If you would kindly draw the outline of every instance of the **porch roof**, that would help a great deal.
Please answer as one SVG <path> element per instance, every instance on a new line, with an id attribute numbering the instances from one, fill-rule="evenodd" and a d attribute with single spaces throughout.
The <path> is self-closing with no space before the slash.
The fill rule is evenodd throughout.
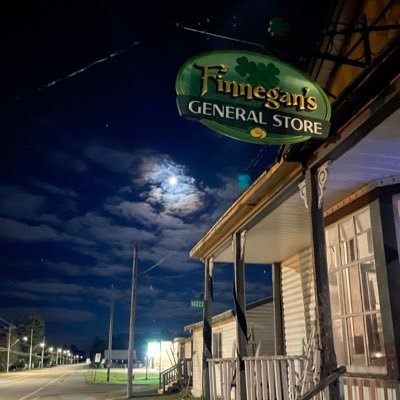
<path id="1" fill-rule="evenodd" d="M 296 186 L 303 178 L 300 164 L 291 162 L 282 162 L 274 165 L 269 171 L 264 173 L 228 210 L 196 245 L 190 253 L 190 257 L 203 258 L 213 256 L 215 262 L 234 262 L 231 247 L 231 235 L 239 229 L 246 229 L 247 233 L 245 257 L 246 263 L 270 263 L 280 261 L 311 245 L 308 212 Z M 336 159 L 329 165 L 327 186 L 324 196 L 324 214 L 328 215 L 358 194 L 366 192 L 377 186 L 400 183 L 400 110 L 398 109 L 382 121 L 380 121 L 360 141 L 348 150 L 336 155 Z M 346 129 L 351 133 L 359 127 L 353 120 Z M 362 110 L 369 117 L 372 111 Z M 367 117 L 361 115 L 362 123 Z M 329 152 L 325 158 L 330 158 Z"/>

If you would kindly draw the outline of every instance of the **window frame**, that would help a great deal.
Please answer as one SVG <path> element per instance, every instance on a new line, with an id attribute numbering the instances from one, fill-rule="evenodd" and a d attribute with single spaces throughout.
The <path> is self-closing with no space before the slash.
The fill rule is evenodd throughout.
<path id="1" fill-rule="evenodd" d="M 217 359 L 223 358 L 222 357 L 222 331 L 218 331 L 220 332 L 213 332 L 212 335 L 212 358 Z M 217 340 L 215 339 L 218 338 Z"/>
<path id="2" fill-rule="evenodd" d="M 330 290 L 330 300 L 332 304 L 331 292 L 332 294 L 330 277 L 334 274 L 336 275 L 337 295 L 337 304 L 334 309 L 339 310 L 340 314 L 332 315 L 332 321 L 339 320 L 342 328 L 343 342 L 343 351 L 346 361 L 346 365 L 349 372 L 386 373 L 387 356 L 385 352 L 384 341 L 382 337 L 382 350 L 385 358 L 383 366 L 371 365 L 371 357 L 370 346 L 367 328 L 367 319 L 369 315 L 375 316 L 380 319 L 380 323 L 383 331 L 382 310 L 379 302 L 379 308 L 366 310 L 363 275 L 361 269 L 361 264 L 371 262 L 374 264 L 376 285 L 378 285 L 377 273 L 373 242 L 373 228 L 371 218 L 371 211 L 369 205 L 353 212 L 325 227 L 326 249 L 327 253 L 328 282 L 328 286 Z M 363 359 L 363 365 L 354 364 L 354 355 L 351 354 L 351 346 L 354 345 L 354 336 L 351 338 L 349 329 L 354 318 L 362 317 L 363 343 L 364 354 L 360 355 Z M 349 277 L 352 268 L 356 270 L 358 279 L 358 287 L 361 305 L 360 306 L 360 311 L 355 311 L 351 309 L 351 301 L 354 294 L 354 287 L 350 284 Z M 366 241 L 371 240 L 372 252 L 367 256 L 360 258 L 359 242 L 358 238 L 367 232 L 370 236 Z M 361 229 L 358 224 L 356 217 L 364 212 L 368 212 L 369 218 L 369 227 Z M 341 225 L 347 221 L 351 221 L 352 236 L 343 239 L 343 230 Z M 353 251 L 355 255 L 355 260 L 349 260 L 348 255 L 342 254 L 343 250 L 347 252 L 349 248 L 348 242 L 353 240 Z M 331 258 L 333 257 L 331 248 L 337 249 L 339 254 L 335 255 L 335 264 L 330 264 Z M 342 263 L 345 260 L 346 264 Z"/>

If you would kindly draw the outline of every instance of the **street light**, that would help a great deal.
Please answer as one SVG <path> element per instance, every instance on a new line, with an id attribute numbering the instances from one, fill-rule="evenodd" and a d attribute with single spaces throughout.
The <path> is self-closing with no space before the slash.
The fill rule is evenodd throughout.
<path id="1" fill-rule="evenodd" d="M 42 368 L 45 366 L 43 365 L 44 361 L 44 353 L 45 343 L 45 339 L 43 336 L 43 341 L 44 342 L 40 343 L 40 347 L 42 348 L 41 357 L 41 368 Z"/>

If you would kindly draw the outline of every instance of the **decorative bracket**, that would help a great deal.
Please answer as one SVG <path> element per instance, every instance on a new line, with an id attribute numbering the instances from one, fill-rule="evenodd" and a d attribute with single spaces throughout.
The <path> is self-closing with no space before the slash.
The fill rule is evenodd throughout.
<path id="1" fill-rule="evenodd" d="M 240 237 L 240 256 L 241 260 L 244 260 L 245 247 L 246 239 L 246 230 L 245 230 L 241 232 Z"/>
<path id="2" fill-rule="evenodd" d="M 319 209 L 323 206 L 324 192 L 326 185 L 328 174 L 328 166 L 330 162 L 329 160 L 322 165 L 318 168 L 317 172 L 318 192 L 318 207 Z M 299 189 L 300 193 L 300 196 L 303 200 L 306 208 L 308 209 L 307 195 L 306 186 L 306 181 L 304 180 L 298 184 Z"/>
<path id="3" fill-rule="evenodd" d="M 308 209 L 307 197 L 306 192 L 306 183 L 304 179 L 302 182 L 300 182 L 298 186 L 300 191 L 300 197 L 303 199 L 305 207 Z"/>
<path id="4" fill-rule="evenodd" d="M 214 257 L 210 257 L 208 263 L 209 261 L 209 275 L 211 278 L 213 274 L 214 264 Z"/>
<path id="5" fill-rule="evenodd" d="M 328 169 L 329 161 L 328 161 L 318 168 L 317 179 L 318 177 L 318 206 L 319 210 L 322 207 L 323 203 L 324 196 L 324 192 L 328 175 Z"/>

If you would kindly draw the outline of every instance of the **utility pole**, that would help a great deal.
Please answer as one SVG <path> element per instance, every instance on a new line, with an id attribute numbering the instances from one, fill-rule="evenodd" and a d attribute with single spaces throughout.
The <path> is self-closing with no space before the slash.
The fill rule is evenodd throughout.
<path id="1" fill-rule="evenodd" d="M 10 360 L 11 340 L 11 325 L 9 325 L 8 330 L 8 342 L 7 359 L 7 367 L 6 371 L 8 374 L 9 370 Z"/>
<path id="2" fill-rule="evenodd" d="M 33 340 L 33 329 L 31 329 L 30 340 L 30 345 L 29 362 L 29 370 L 31 370 L 32 360 Z"/>
<path id="3" fill-rule="evenodd" d="M 114 287 L 115 286 L 111 285 L 111 296 L 110 315 L 109 328 L 108 349 L 108 353 L 107 374 L 107 382 L 111 381 L 110 380 L 110 371 L 112 359 L 111 354 L 112 348 L 112 344 L 113 324 L 114 304 L 114 290 L 113 292 Z"/>
<path id="4" fill-rule="evenodd" d="M 0 322 L 1 322 L 7 325 L 2 327 L 5 329 L 8 327 L 8 339 L 7 356 L 7 360 L 6 371 L 8 374 L 9 370 L 10 361 L 11 343 L 11 330 L 17 327 L 11 323 L 0 317 Z"/>
<path id="5" fill-rule="evenodd" d="M 137 261 L 138 253 L 137 246 L 135 243 L 133 252 L 132 273 L 131 293 L 130 316 L 129 338 L 128 353 L 128 365 L 127 388 L 127 398 L 132 397 L 132 383 L 133 361 L 134 339 L 134 322 L 135 318 L 136 298 L 137 269 Z"/>
<path id="6" fill-rule="evenodd" d="M 45 336 L 43 336 L 42 348 L 41 359 L 41 367 L 43 370 L 44 366 L 44 356 L 45 340 Z"/>

